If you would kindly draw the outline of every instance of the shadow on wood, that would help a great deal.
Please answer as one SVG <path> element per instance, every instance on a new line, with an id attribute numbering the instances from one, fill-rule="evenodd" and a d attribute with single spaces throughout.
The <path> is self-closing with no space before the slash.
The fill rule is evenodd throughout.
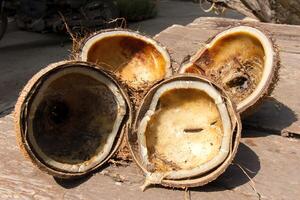
<path id="1" fill-rule="evenodd" d="M 285 130 L 289 131 L 288 129 L 292 124 L 298 120 L 296 115 L 294 111 L 287 106 L 275 99 L 270 97 L 270 98 L 265 99 L 264 103 L 260 106 L 257 111 L 243 120 L 243 127 L 247 129 L 251 129 L 263 131 L 267 131 L 270 133 L 282 134 Z M 251 136 L 244 132 L 243 136 L 246 137 Z M 254 135 L 257 136 L 261 136 L 259 135 Z"/>
<path id="2" fill-rule="evenodd" d="M 83 177 L 72 179 L 64 179 L 53 177 L 56 183 L 63 187 L 63 188 L 68 189 L 74 188 L 80 185 L 88 180 L 92 177 L 92 174 L 88 174 L 90 175 L 87 175 Z"/>
<path id="3" fill-rule="evenodd" d="M 250 181 L 246 174 L 238 167 L 238 165 L 242 167 L 251 179 L 252 178 L 256 176 L 256 175 L 259 171 L 261 167 L 259 158 L 255 152 L 249 147 L 246 145 L 242 143 L 241 142 L 236 156 L 233 162 L 234 164 L 230 165 L 224 173 L 218 178 L 214 181 L 202 187 L 199 187 L 191 189 L 191 191 L 210 192 L 229 190 L 233 189 L 237 187 L 245 184 L 249 182 Z"/>

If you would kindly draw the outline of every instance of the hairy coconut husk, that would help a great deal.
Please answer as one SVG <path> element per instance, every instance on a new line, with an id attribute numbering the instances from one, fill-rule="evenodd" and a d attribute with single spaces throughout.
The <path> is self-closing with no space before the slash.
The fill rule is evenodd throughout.
<path id="1" fill-rule="evenodd" d="M 231 162 L 235 155 L 238 147 L 241 131 L 241 125 L 240 118 L 236 111 L 234 103 L 221 87 L 215 84 L 208 79 L 197 75 L 180 74 L 167 79 L 154 85 L 146 95 L 142 102 L 135 118 L 134 124 L 131 132 L 128 132 L 128 142 L 134 160 L 144 173 L 146 177 L 145 184 L 141 187 L 144 189 L 151 184 L 160 184 L 164 186 L 181 188 L 186 187 L 194 187 L 204 185 L 212 181 L 222 174 Z M 195 115 L 194 120 L 205 119 L 210 119 L 211 116 L 218 116 L 217 121 L 209 125 L 213 126 L 224 127 L 219 129 L 212 129 L 218 131 L 204 136 L 199 133 L 203 130 L 210 132 L 210 130 L 194 127 L 189 127 L 182 130 L 187 134 L 182 140 L 187 140 L 184 144 L 180 145 L 181 139 L 176 140 L 176 135 L 171 136 L 175 129 L 180 130 L 174 127 L 181 126 L 181 121 L 183 126 L 191 121 L 189 114 L 185 117 L 186 113 L 197 112 L 197 106 L 189 109 L 186 105 L 192 106 L 207 102 L 207 99 L 215 100 L 205 91 L 213 91 L 216 93 L 210 93 L 218 96 L 218 103 L 212 101 L 201 109 L 213 109 L 213 111 L 204 111 Z M 185 162 L 178 161 L 184 157 L 190 157 L 189 152 L 179 156 L 181 150 L 188 150 L 185 147 L 203 137 L 202 143 L 197 145 L 207 145 L 209 140 L 217 141 L 221 140 L 214 137 L 219 131 L 222 136 L 222 142 L 218 144 L 209 143 L 211 147 L 216 154 L 210 158 L 201 153 L 195 154 L 196 160 L 192 159 Z M 183 113 L 178 110 L 177 114 L 172 113 L 164 118 L 158 117 L 165 109 L 179 109 L 182 105 Z M 159 126 L 167 128 L 163 134 L 159 134 Z M 161 145 L 159 141 L 163 141 L 164 137 L 168 137 L 167 144 Z M 189 134 L 197 134 L 190 137 L 196 137 L 195 140 L 189 140 Z M 199 165 L 200 162 L 196 159 L 208 159 L 208 160 Z M 211 159 L 218 157 L 218 162 L 213 164 Z M 182 117 L 182 120 L 172 122 L 176 117 Z M 199 85 L 203 85 L 201 90 L 193 88 Z M 186 173 L 186 166 L 193 171 Z M 181 94 L 181 88 L 188 93 Z M 200 100 L 198 94 L 194 91 L 201 92 Z M 166 119 L 163 123 L 156 120 Z M 173 125 L 168 126 L 168 121 L 173 123 Z M 193 100 L 195 94 L 198 100 Z M 174 154 L 166 153 L 170 150 Z M 170 144 L 174 145 L 167 150 Z M 220 152 L 218 145 L 221 145 Z M 168 97 L 169 93 L 173 95 Z M 164 102 L 167 98 L 168 102 Z M 175 93 L 172 93 L 174 88 Z M 219 154 L 224 157 L 219 157 Z M 181 84 L 186 86 L 182 87 Z"/>
<path id="2" fill-rule="evenodd" d="M 181 65 L 179 72 L 182 73 L 194 73 L 206 76 L 213 80 L 222 86 L 237 105 L 237 110 L 244 115 L 254 111 L 257 106 L 261 103 L 264 97 L 271 94 L 278 80 L 279 60 L 279 55 L 277 46 L 276 46 L 270 33 L 262 28 L 246 26 L 236 26 L 228 29 L 217 34 L 208 41 L 206 46 L 197 52 Z"/>
<path id="3" fill-rule="evenodd" d="M 48 66 L 33 76 L 21 92 L 15 107 L 15 124 L 17 141 L 23 153 L 32 163 L 43 171 L 51 175 L 62 178 L 71 178 L 85 175 L 98 168 L 109 159 L 116 151 L 120 145 L 124 134 L 129 131 L 131 122 L 131 105 L 130 101 L 116 77 L 106 70 L 100 69 L 91 63 L 70 61 L 62 61 Z"/>
<path id="4" fill-rule="evenodd" d="M 171 62 L 169 54 L 165 47 L 164 47 L 152 38 L 134 31 L 123 29 L 108 29 L 92 34 L 81 40 L 77 48 L 74 52 L 76 58 L 83 61 L 93 62 L 114 73 L 124 82 L 130 87 L 138 91 L 142 87 L 146 87 L 164 78 L 172 75 L 173 71 L 171 67 Z"/>

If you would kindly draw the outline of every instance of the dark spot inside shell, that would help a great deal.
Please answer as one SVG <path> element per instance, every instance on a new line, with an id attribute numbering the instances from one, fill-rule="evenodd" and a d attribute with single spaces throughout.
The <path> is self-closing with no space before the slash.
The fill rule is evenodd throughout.
<path id="1" fill-rule="evenodd" d="M 62 101 L 55 101 L 50 103 L 52 104 L 50 105 L 48 105 L 48 109 L 46 110 L 50 113 L 45 114 L 49 117 L 50 121 L 51 121 L 57 124 L 60 124 L 64 122 L 68 119 L 70 110 L 66 103 Z"/>

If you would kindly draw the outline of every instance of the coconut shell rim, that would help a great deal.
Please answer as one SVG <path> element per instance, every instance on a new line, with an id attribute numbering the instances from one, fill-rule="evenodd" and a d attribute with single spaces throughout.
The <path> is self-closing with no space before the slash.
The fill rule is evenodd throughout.
<path id="1" fill-rule="evenodd" d="M 263 99 L 266 97 L 271 95 L 275 88 L 279 80 L 280 60 L 279 49 L 273 34 L 268 30 L 263 27 L 262 26 L 255 23 L 243 22 L 233 25 L 231 25 L 219 31 L 211 37 L 205 41 L 203 46 L 196 50 L 196 52 L 192 54 L 194 55 L 189 55 L 185 56 L 179 67 L 178 72 L 178 74 L 180 70 L 183 66 L 194 63 L 195 62 L 191 60 L 198 60 L 205 51 L 207 48 L 207 44 L 211 43 L 214 39 L 216 37 L 223 32 L 231 29 L 237 27 L 244 26 L 253 28 L 258 30 L 265 34 L 273 48 L 274 53 L 273 58 L 273 64 L 272 68 L 273 68 L 272 72 L 269 77 L 267 82 L 257 96 L 253 99 L 245 106 L 239 109 L 238 111 L 241 115 L 242 119 L 243 118 L 251 114 L 263 103 Z"/>
<path id="2" fill-rule="evenodd" d="M 133 144 L 131 137 L 136 136 L 136 128 L 138 124 L 139 120 L 139 115 L 145 102 L 144 101 L 146 98 L 157 90 L 161 84 L 169 82 L 173 80 L 190 77 L 207 82 L 208 83 L 215 86 L 216 88 L 222 95 L 226 101 L 226 105 L 231 108 L 228 112 L 230 116 L 232 124 L 232 133 L 231 150 L 225 161 L 215 168 L 205 174 L 198 177 L 193 177 L 188 179 L 174 180 L 163 179 L 160 184 L 166 187 L 178 188 L 195 187 L 204 185 L 214 180 L 222 174 L 227 168 L 231 163 L 236 154 L 241 136 L 242 125 L 241 121 L 240 116 L 236 109 L 236 105 L 233 103 L 229 97 L 224 91 L 221 86 L 220 86 L 204 76 L 192 74 L 178 74 L 168 78 L 164 79 L 158 82 L 149 89 L 144 97 L 140 103 L 138 110 L 136 112 L 135 118 L 132 127 L 132 132 L 127 134 L 127 140 L 130 152 L 134 161 L 141 170 L 146 174 L 147 171 L 142 165 L 139 161 L 141 161 L 137 158 L 137 154 L 133 148 L 137 144 Z"/>
<path id="3" fill-rule="evenodd" d="M 38 72 L 29 80 L 20 93 L 14 111 L 15 126 L 16 136 L 17 143 L 19 147 L 25 158 L 29 160 L 36 166 L 41 170 L 52 176 L 65 179 L 74 178 L 80 177 L 88 174 L 95 170 L 100 168 L 104 164 L 114 155 L 115 155 L 120 146 L 125 134 L 129 131 L 132 118 L 132 112 L 131 103 L 128 98 L 127 94 L 123 88 L 123 85 L 119 83 L 118 78 L 108 71 L 101 69 L 95 64 L 81 61 L 74 61 L 62 61 L 53 63 L 42 69 Z M 116 137 L 114 140 L 113 147 L 110 151 L 109 155 L 105 159 L 99 163 L 94 167 L 84 172 L 72 173 L 74 172 L 68 172 L 52 168 L 52 167 L 44 163 L 38 158 L 25 141 L 23 129 L 22 125 L 22 117 L 24 109 L 24 104 L 36 83 L 42 79 L 47 75 L 54 70 L 60 70 L 67 67 L 75 67 L 73 66 L 87 67 L 98 72 L 102 74 L 108 78 L 116 85 L 124 99 L 127 105 L 127 113 L 122 121 Z"/>
<path id="4" fill-rule="evenodd" d="M 165 56 L 166 54 L 168 58 L 168 64 L 167 68 L 170 69 L 171 73 L 171 75 L 174 74 L 174 70 L 172 66 L 172 60 L 171 55 L 167 47 L 166 47 L 160 42 L 154 38 L 144 33 L 130 29 L 126 28 L 108 28 L 110 29 L 105 29 L 91 33 L 81 39 L 80 39 L 78 47 L 74 49 L 73 50 L 71 54 L 76 60 L 83 61 L 81 57 L 82 51 L 83 48 L 87 41 L 91 39 L 93 37 L 99 34 L 110 32 L 114 32 L 119 31 L 127 32 L 139 35 L 148 39 L 154 42 L 154 44 L 160 47 L 165 51 Z"/>

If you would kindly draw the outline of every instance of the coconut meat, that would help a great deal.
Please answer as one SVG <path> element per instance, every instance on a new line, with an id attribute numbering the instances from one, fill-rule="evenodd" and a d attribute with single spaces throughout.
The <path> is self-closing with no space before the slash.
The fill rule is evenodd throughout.
<path id="1" fill-rule="evenodd" d="M 141 159 L 148 174 L 148 181 L 154 183 L 164 178 L 169 179 L 181 179 L 196 176 L 204 173 L 212 169 L 222 163 L 226 158 L 230 150 L 231 136 L 231 125 L 229 115 L 224 101 L 221 95 L 214 87 L 207 83 L 194 81 L 174 81 L 165 84 L 158 89 L 154 95 L 148 110 L 142 119 L 138 127 L 138 137 L 140 148 Z"/>
<path id="2" fill-rule="evenodd" d="M 126 112 L 126 103 L 117 86 L 113 82 L 103 75 L 93 70 L 73 66 L 65 69 L 51 75 L 43 82 L 35 95 L 29 108 L 29 116 L 27 122 L 28 129 L 27 134 L 28 142 L 31 149 L 41 161 L 48 166 L 57 170 L 67 172 L 84 172 L 93 168 L 102 162 L 110 153 L 121 124 Z"/>
<path id="3" fill-rule="evenodd" d="M 141 83 L 148 82 L 152 82 L 171 75 L 170 58 L 166 50 L 151 39 L 133 32 L 125 31 L 109 31 L 104 33 L 96 34 L 87 40 L 82 48 L 81 54 L 81 58 L 83 61 L 87 61 L 95 63 L 112 71 L 119 75 L 122 79 L 133 86 L 137 86 Z"/>

